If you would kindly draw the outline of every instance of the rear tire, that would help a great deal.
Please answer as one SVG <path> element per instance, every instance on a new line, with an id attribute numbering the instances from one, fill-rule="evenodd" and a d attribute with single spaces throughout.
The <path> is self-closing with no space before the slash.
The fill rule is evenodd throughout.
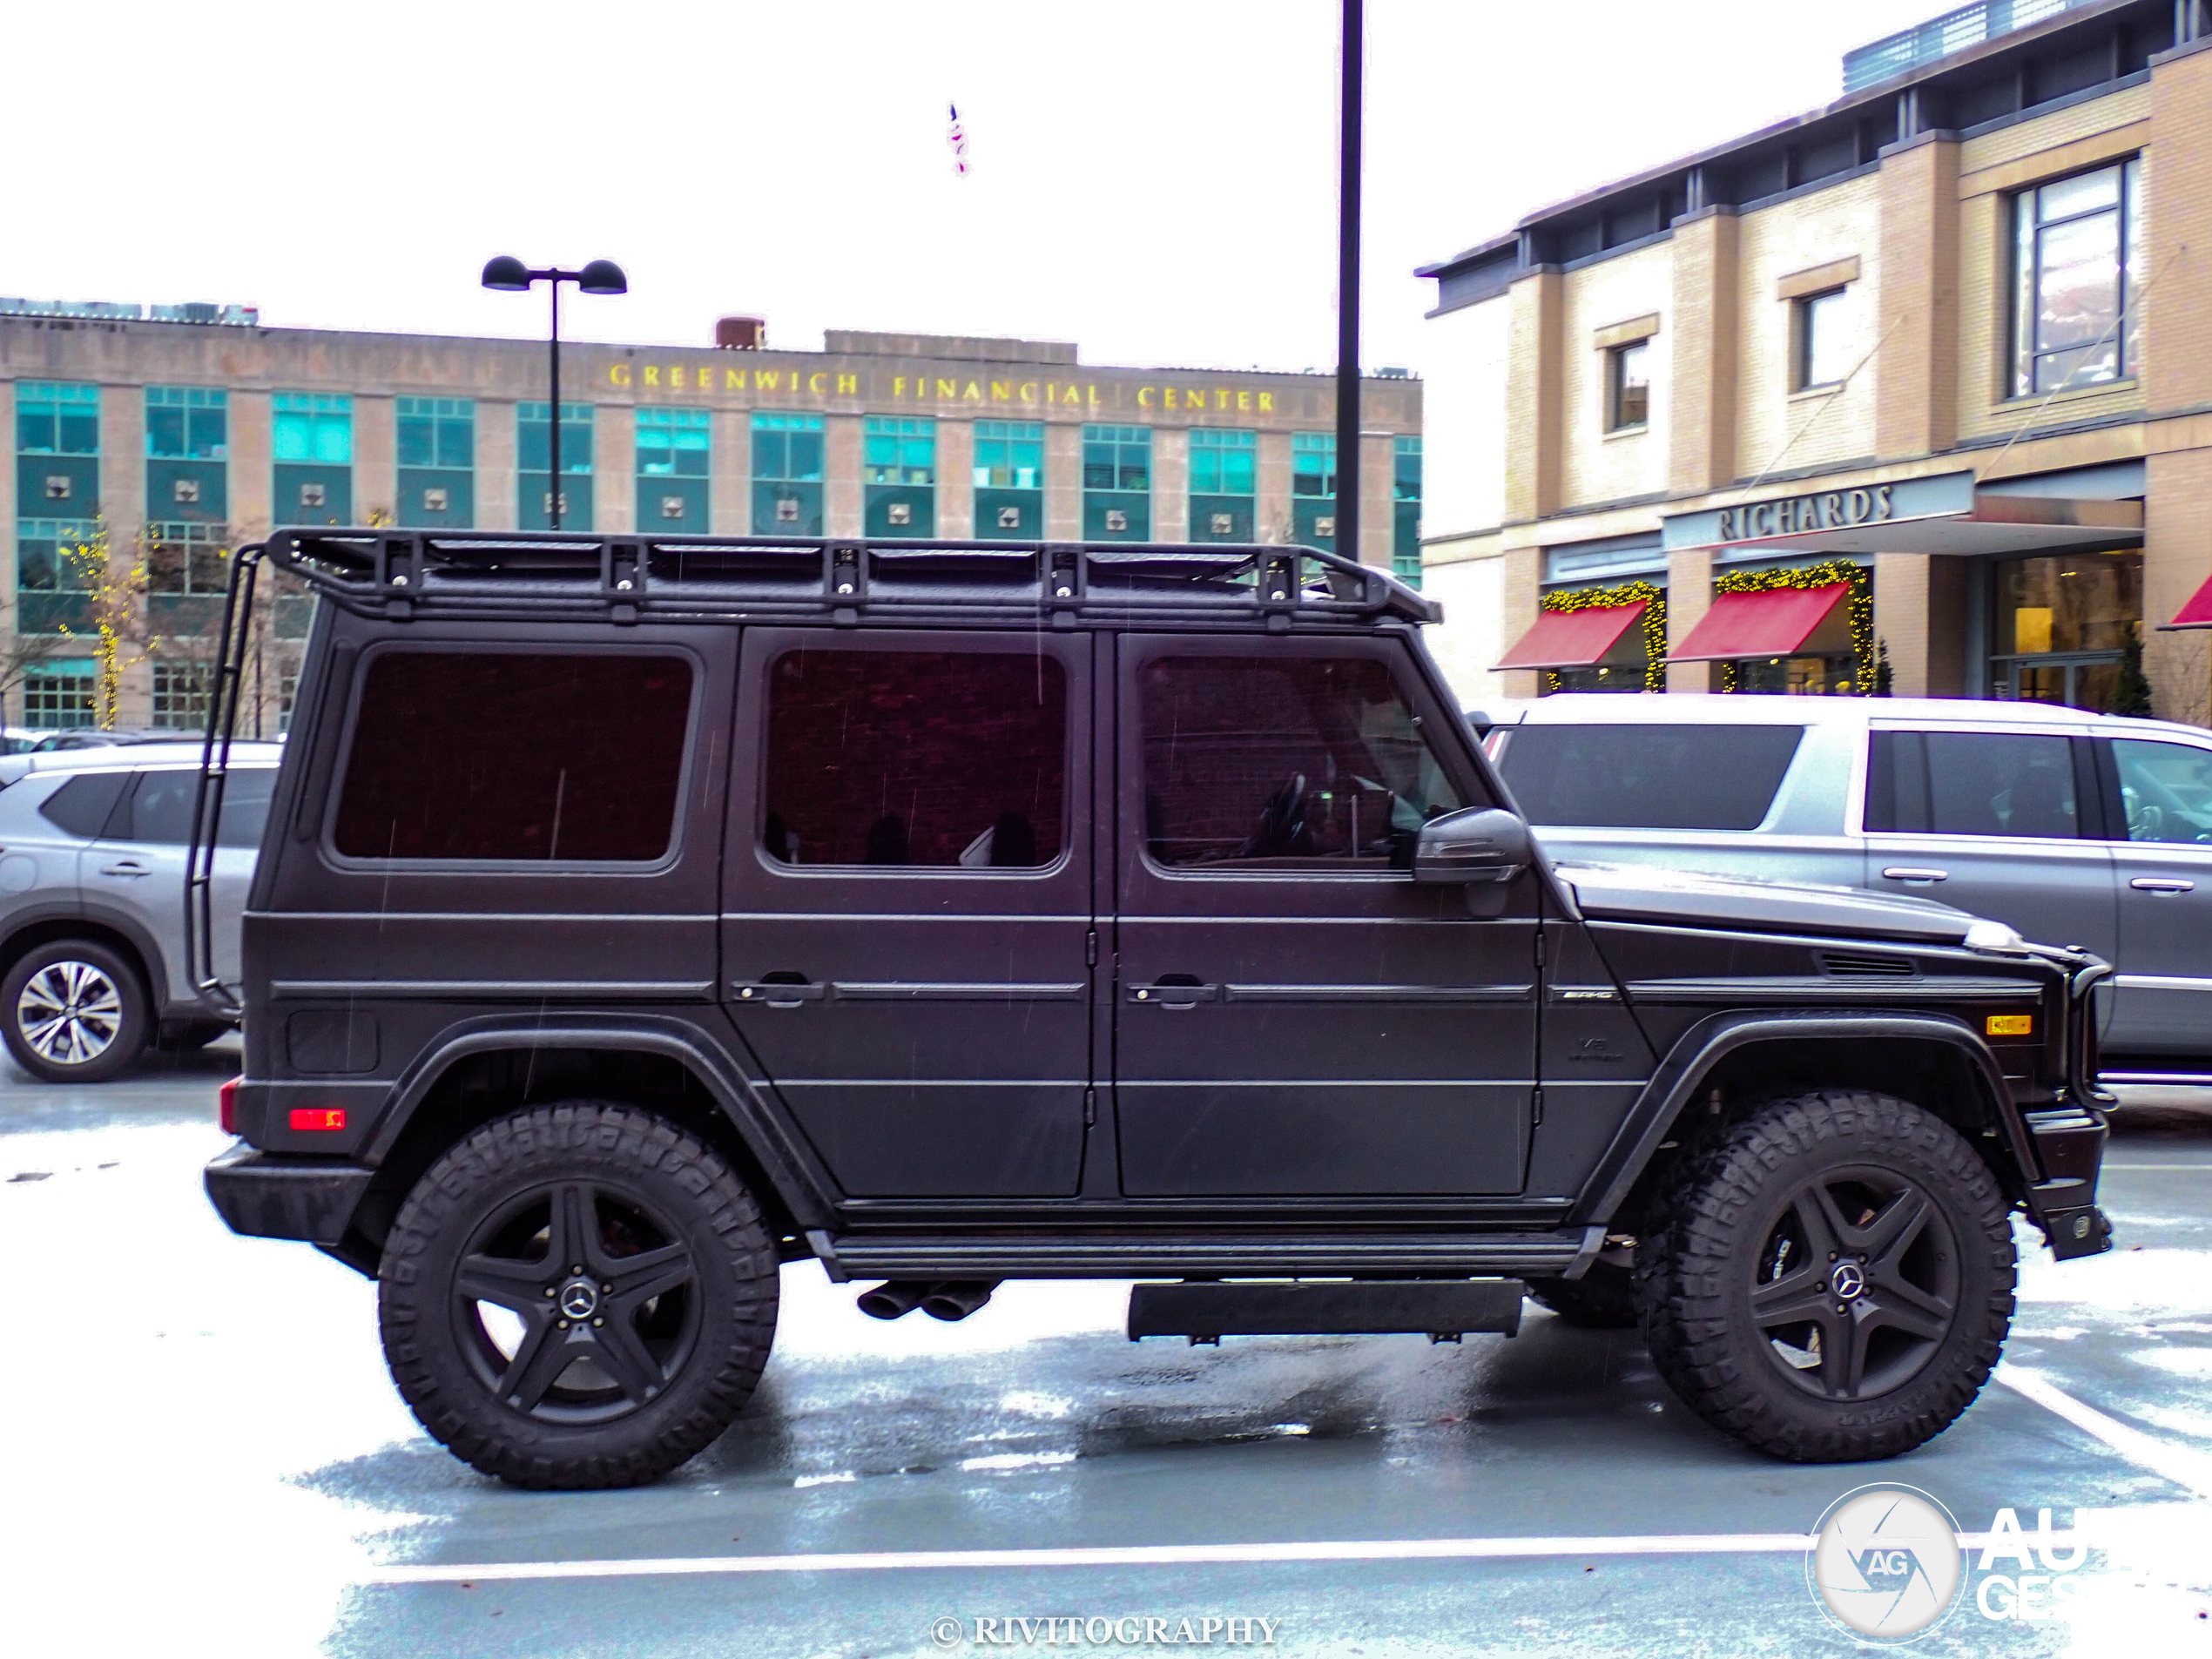
<path id="1" fill-rule="evenodd" d="M 649 1112 L 611 1102 L 577 1101 L 527 1109 L 476 1130 L 445 1153 L 414 1188 L 392 1229 L 380 1267 L 380 1326 L 392 1377 L 418 1419 L 435 1439 L 480 1471 L 526 1488 L 577 1489 L 643 1485 L 679 1466 L 721 1434 L 747 1400 L 768 1359 L 778 1310 L 778 1256 L 752 1197 L 722 1160 L 691 1135 Z"/>
<path id="2" fill-rule="evenodd" d="M 108 946 L 88 940 L 63 938 L 35 948 L 21 957 L 0 982 L 0 1035 L 17 1065 L 44 1082 L 61 1083 L 98 1083 L 117 1076 L 138 1061 L 152 1033 L 147 996 L 139 972 L 125 957 Z"/>
<path id="3" fill-rule="evenodd" d="M 1581 1279 L 1546 1278 L 1527 1281 L 1527 1294 L 1570 1325 L 1588 1329 L 1626 1329 L 1637 1325 L 1638 1317 L 1632 1273 L 1628 1267 L 1602 1260 L 1593 1263 Z"/>
<path id="4" fill-rule="evenodd" d="M 1710 1423 L 1778 1458 L 1806 1463 L 1889 1458 L 1916 1447 L 1946 1429 L 1977 1396 L 2000 1355 L 2014 1305 L 2015 1260 L 2007 1202 L 1982 1158 L 1950 1125 L 1906 1102 L 1867 1091 L 1822 1090 L 1770 1103 L 1687 1156 L 1653 1211 L 1662 1222 L 1642 1238 L 1635 1275 L 1640 1317 L 1656 1367 L 1683 1402 Z"/>

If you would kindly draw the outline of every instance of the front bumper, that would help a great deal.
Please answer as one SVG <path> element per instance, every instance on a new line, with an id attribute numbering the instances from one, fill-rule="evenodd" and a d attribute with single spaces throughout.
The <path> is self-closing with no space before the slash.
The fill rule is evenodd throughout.
<path id="1" fill-rule="evenodd" d="M 2031 1212 L 2043 1230 L 2054 1258 L 2062 1260 L 2101 1253 L 2112 1248 L 2111 1225 L 2094 1202 L 2102 1153 L 2109 1132 L 2102 1113 L 2087 1106 L 2067 1105 L 2024 1114 L 2045 1178 L 2031 1189 Z"/>
<path id="2" fill-rule="evenodd" d="M 341 1160 L 261 1152 L 241 1140 L 208 1163 L 203 1177 L 211 1203 L 234 1232 L 248 1236 L 307 1240 L 325 1246 L 339 1244 L 375 1172 Z"/>

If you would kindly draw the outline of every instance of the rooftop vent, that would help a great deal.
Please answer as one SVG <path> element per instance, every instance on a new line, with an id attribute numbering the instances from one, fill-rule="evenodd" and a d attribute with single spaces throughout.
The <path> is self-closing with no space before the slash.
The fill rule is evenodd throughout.
<path id="1" fill-rule="evenodd" d="M 719 318 L 715 325 L 714 345 L 723 349 L 757 350 L 765 347 L 765 323 L 763 318 L 739 315 Z"/>

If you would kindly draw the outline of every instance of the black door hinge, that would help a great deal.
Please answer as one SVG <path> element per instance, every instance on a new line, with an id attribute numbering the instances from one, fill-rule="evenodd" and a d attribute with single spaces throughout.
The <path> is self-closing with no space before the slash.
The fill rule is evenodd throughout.
<path id="1" fill-rule="evenodd" d="M 1098 939 L 1096 928 L 1087 932 L 1086 945 L 1086 966 L 1095 968 L 1098 963 Z"/>
<path id="2" fill-rule="evenodd" d="M 1084 1094 L 1084 1113 L 1083 1121 L 1086 1127 L 1096 1126 L 1096 1090 L 1092 1088 L 1086 1088 Z"/>

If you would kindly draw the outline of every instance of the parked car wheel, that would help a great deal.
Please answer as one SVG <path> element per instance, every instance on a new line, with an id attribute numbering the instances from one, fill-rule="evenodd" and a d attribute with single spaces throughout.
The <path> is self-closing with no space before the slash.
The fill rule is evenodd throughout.
<path id="1" fill-rule="evenodd" d="M 380 1269 L 380 1325 L 388 1366 L 402 1394 L 429 1433 L 481 1471 L 520 1486 L 550 1490 L 642 1485 L 679 1466 L 720 1434 L 747 1400 L 768 1359 L 778 1310 L 778 1256 L 752 1197 L 720 1158 L 688 1134 L 648 1112 L 617 1103 L 576 1101 L 525 1110 L 475 1130 L 447 1151 L 414 1188 L 389 1235 Z"/>
<path id="2" fill-rule="evenodd" d="M 108 946 L 87 940 L 65 939 L 49 942 L 26 953 L 0 982 L 0 1033 L 17 1063 L 35 1076 L 51 1082 L 102 1082 L 119 1075 L 138 1058 L 152 1034 L 147 997 L 138 973 L 130 961 Z"/>
<path id="3" fill-rule="evenodd" d="M 1637 1325 L 1635 1294 L 1630 1269 L 1613 1262 L 1596 1261 L 1579 1280 L 1551 1278 L 1529 1280 L 1527 1286 L 1529 1296 L 1573 1325 L 1593 1329 L 1624 1329 Z"/>
<path id="4" fill-rule="evenodd" d="M 1867 1092 L 1826 1090 L 1771 1102 L 1690 1154 L 1654 1211 L 1663 1222 L 1641 1241 L 1635 1275 L 1640 1317 L 1656 1366 L 1679 1398 L 1707 1421 L 1770 1453 L 1796 1461 L 1844 1461 L 1898 1455 L 1943 1432 L 1976 1397 L 1997 1361 L 2014 1305 L 2015 1258 L 2006 1201 L 1977 1152 L 1949 1125 L 1901 1099 Z"/>

